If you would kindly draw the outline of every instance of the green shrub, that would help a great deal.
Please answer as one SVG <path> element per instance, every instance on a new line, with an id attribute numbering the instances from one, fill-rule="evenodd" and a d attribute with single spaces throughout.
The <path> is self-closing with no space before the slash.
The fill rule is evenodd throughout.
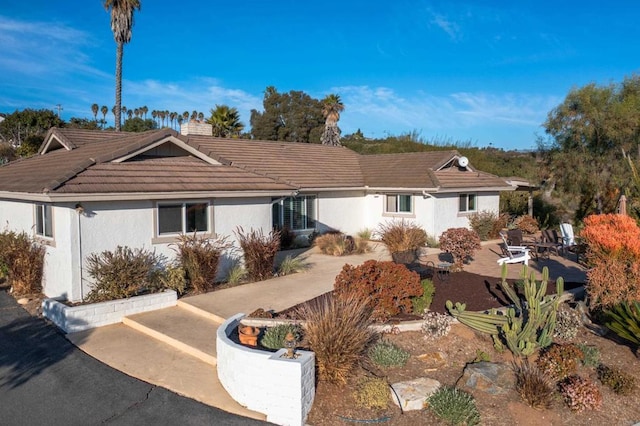
<path id="1" fill-rule="evenodd" d="M 224 251 L 230 248 L 231 246 L 224 237 L 212 239 L 200 236 L 195 233 L 191 234 L 183 234 L 179 236 L 178 241 L 173 247 L 177 254 L 176 259 L 185 272 L 188 288 L 192 288 L 197 292 L 206 292 L 215 286 L 220 258 Z"/>
<path id="2" fill-rule="evenodd" d="M 391 317 L 400 313 L 409 313 L 412 309 L 412 298 L 422 295 L 423 291 L 418 274 L 410 271 L 404 266 L 389 261 L 381 262 L 374 260 L 370 260 L 358 266 L 345 265 L 335 280 L 334 289 L 337 295 L 354 292 L 364 301 L 368 301 L 373 310 L 372 317 L 374 321 L 386 321 Z"/>
<path id="3" fill-rule="evenodd" d="M 361 361 L 366 349 L 375 337 L 375 333 L 368 327 L 371 323 L 371 310 L 366 301 L 358 293 L 346 292 L 337 297 L 329 293 L 305 303 L 296 310 L 296 316 L 305 320 L 304 334 L 305 338 L 304 343 L 315 355 L 318 378 L 329 383 L 345 383 L 347 379 L 352 373 L 355 366 Z"/>
<path id="4" fill-rule="evenodd" d="M 13 294 L 17 296 L 20 295 L 37 294 L 42 292 L 42 279 L 44 264 L 44 257 L 46 252 L 46 248 L 24 232 L 19 233 L 4 230 L 0 235 L 0 264 L 7 277 L 12 289 Z"/>
<path id="5" fill-rule="evenodd" d="M 404 366 L 410 357 L 410 353 L 389 341 L 380 340 L 368 350 L 368 357 L 376 364 L 385 367 L 393 367 Z"/>
<path id="6" fill-rule="evenodd" d="M 492 238 L 494 238 L 498 235 L 494 235 L 496 228 L 496 224 L 498 221 L 498 215 L 494 212 L 485 210 L 477 213 L 475 213 L 469 216 L 469 223 L 471 227 L 479 236 L 480 240 L 485 241 Z"/>
<path id="7" fill-rule="evenodd" d="M 432 280 L 428 279 L 423 279 L 420 283 L 423 290 L 422 295 L 415 297 L 411 299 L 412 303 L 413 313 L 422 315 L 431 305 L 435 292 L 435 286 Z"/>
<path id="8" fill-rule="evenodd" d="M 308 269 L 309 265 L 304 257 L 294 257 L 287 255 L 280 264 L 278 270 L 278 275 L 287 275 L 304 271 Z"/>
<path id="9" fill-rule="evenodd" d="M 291 324 L 280 324 L 273 327 L 268 327 L 259 343 L 265 347 L 271 349 L 277 349 L 284 348 L 285 337 L 290 333 L 295 337 L 297 342 L 300 342 L 302 337 L 302 330 L 299 325 Z"/>
<path id="10" fill-rule="evenodd" d="M 578 344 L 577 346 L 583 352 L 582 364 L 587 367 L 591 367 L 595 368 L 599 365 L 600 357 L 600 352 L 598 348 L 594 346 L 590 346 L 585 344 Z"/>
<path id="11" fill-rule="evenodd" d="M 236 285 L 244 281 L 247 275 L 247 271 L 241 263 L 236 261 L 228 268 L 226 276 L 226 282 L 231 285 Z"/>
<path id="12" fill-rule="evenodd" d="M 516 389 L 524 401 L 530 406 L 537 409 L 544 409 L 548 408 L 552 405 L 554 396 L 554 387 L 546 375 L 535 366 L 530 364 L 526 359 L 519 364 L 515 364 L 514 367 L 516 378 Z"/>
<path id="13" fill-rule="evenodd" d="M 277 253 L 280 248 L 280 232 L 275 230 L 266 235 L 263 234 L 262 230 L 257 230 L 251 229 L 249 232 L 245 233 L 242 227 L 237 227 L 235 233 L 244 254 L 244 261 L 250 281 L 261 281 L 273 277 L 274 260 Z"/>
<path id="14" fill-rule="evenodd" d="M 170 266 L 166 269 L 165 273 L 160 276 L 164 288 L 170 289 L 176 291 L 177 294 L 180 295 L 184 294 L 187 290 L 187 282 L 184 269 L 180 266 Z"/>
<path id="15" fill-rule="evenodd" d="M 357 389 L 354 393 L 354 398 L 358 406 L 370 409 L 386 409 L 388 406 L 390 395 L 389 385 L 384 379 L 372 377 L 367 377 L 360 380 L 357 385 Z"/>
<path id="16" fill-rule="evenodd" d="M 361 254 L 369 251 L 368 242 L 360 238 L 356 238 L 340 233 L 332 232 L 330 233 L 326 233 L 315 238 L 314 243 L 320 250 L 324 254 L 335 256 L 340 256 L 352 254 Z"/>
<path id="17" fill-rule="evenodd" d="M 440 388 L 426 400 L 430 410 L 439 418 L 452 425 L 465 425 L 470 426 L 480 424 L 480 415 L 475 403 L 473 396 L 465 392 L 454 387 L 445 386 Z"/>
<path id="18" fill-rule="evenodd" d="M 464 228 L 451 228 L 443 232 L 439 238 L 440 244 L 440 249 L 451 254 L 454 260 L 454 263 L 459 270 L 463 269 L 463 264 L 472 258 L 476 251 L 481 248 L 480 239 L 475 231 Z"/>
<path id="19" fill-rule="evenodd" d="M 608 319 L 606 326 L 620 337 L 636 345 L 640 345 L 640 302 L 637 301 L 632 303 L 623 302 L 616 305 L 613 308 L 606 312 Z"/>
<path id="20" fill-rule="evenodd" d="M 600 391 L 596 384 L 588 378 L 585 378 L 575 375 L 565 378 L 559 385 L 559 389 L 566 403 L 572 411 L 579 412 L 586 410 L 600 409 L 602 405 L 602 396 Z"/>
<path id="21" fill-rule="evenodd" d="M 537 365 L 540 370 L 552 380 L 558 381 L 576 373 L 577 369 L 578 363 L 583 357 L 583 353 L 577 345 L 573 344 L 553 344 L 544 350 L 540 355 L 537 361 Z"/>
<path id="22" fill-rule="evenodd" d="M 607 366 L 601 363 L 597 368 L 598 379 L 605 385 L 612 389 L 616 394 L 627 395 L 631 393 L 635 387 L 635 378 L 627 373 L 617 368 Z"/>
<path id="23" fill-rule="evenodd" d="M 357 237 L 363 240 L 371 240 L 372 236 L 372 230 L 368 228 L 365 228 L 357 232 Z"/>
<path id="24" fill-rule="evenodd" d="M 128 247 L 118 246 L 115 251 L 104 251 L 99 254 L 93 253 L 87 257 L 87 271 L 94 281 L 94 286 L 87 296 L 85 301 L 92 302 L 98 302 L 126 298 L 140 294 L 145 291 L 158 291 L 162 289 L 162 281 L 163 271 L 157 266 L 162 262 L 162 257 L 152 252 L 141 249 L 132 249 Z"/>
<path id="25" fill-rule="evenodd" d="M 417 224 L 402 220 L 400 221 L 394 220 L 379 225 L 376 231 L 380 239 L 385 245 L 390 253 L 399 253 L 409 251 L 414 251 L 422 247 L 426 246 L 428 237 L 427 233 Z"/>

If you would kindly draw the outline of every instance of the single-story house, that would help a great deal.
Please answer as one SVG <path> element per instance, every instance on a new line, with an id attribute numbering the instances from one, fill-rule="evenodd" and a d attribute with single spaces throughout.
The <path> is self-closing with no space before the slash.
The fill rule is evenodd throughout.
<path id="1" fill-rule="evenodd" d="M 8 229 L 32 233 L 46 248 L 43 288 L 47 296 L 77 301 L 84 298 L 92 285 L 83 264 L 89 254 L 115 249 L 119 245 L 153 250 L 171 259 L 175 254 L 172 245 L 182 233 L 232 236 L 236 227 L 260 229 L 267 233 L 274 227 L 287 227 L 299 233 L 321 232 L 333 229 L 353 234 L 365 228 L 373 229 L 383 222 L 395 219 L 413 220 L 434 237 L 451 227 L 467 227 L 469 214 L 485 210 L 499 212 L 499 192 L 514 189 L 499 177 L 476 170 L 456 150 L 398 154 L 361 155 L 346 148 L 311 144 L 217 138 L 203 135 L 203 124 L 189 123 L 181 128 L 181 134 L 169 129 L 132 133 L 53 128 L 49 131 L 37 155 L 0 166 L 0 224 Z"/>

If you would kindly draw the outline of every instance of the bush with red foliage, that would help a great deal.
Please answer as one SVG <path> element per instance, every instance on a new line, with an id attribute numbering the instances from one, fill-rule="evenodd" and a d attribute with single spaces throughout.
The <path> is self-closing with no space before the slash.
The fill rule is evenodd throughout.
<path id="1" fill-rule="evenodd" d="M 453 256 L 454 264 L 458 270 L 463 270 L 463 264 L 472 258 L 476 251 L 480 249 L 481 247 L 480 239 L 477 232 L 464 228 L 450 228 L 441 234 L 439 241 L 441 250 L 449 253 Z"/>
<path id="2" fill-rule="evenodd" d="M 403 265 L 388 261 L 380 261 L 370 260 L 358 266 L 346 264 L 335 280 L 334 289 L 335 293 L 339 298 L 341 294 L 355 292 L 363 298 L 369 298 L 370 306 L 373 310 L 372 319 L 376 321 L 385 321 L 397 314 L 412 312 L 412 298 L 423 295 L 423 291 L 418 274 L 409 270 Z"/>
<path id="3" fill-rule="evenodd" d="M 580 235 L 587 247 L 586 260 L 590 268 L 587 273 L 588 280 L 585 287 L 590 299 L 592 307 L 610 307 L 622 302 L 640 301 L 640 229 L 635 221 L 628 216 L 616 214 L 589 215 L 584 221 L 585 226 Z"/>

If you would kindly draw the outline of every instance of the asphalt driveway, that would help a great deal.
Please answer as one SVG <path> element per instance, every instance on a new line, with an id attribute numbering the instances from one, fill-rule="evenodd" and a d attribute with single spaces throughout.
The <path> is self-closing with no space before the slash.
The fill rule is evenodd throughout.
<path id="1" fill-rule="evenodd" d="M 52 326 L 47 324 L 44 320 L 32 317 L 16 303 L 14 299 L 4 291 L 0 291 L 0 425 L 97 425 L 102 424 L 125 425 L 263 425 L 267 423 L 237 416 L 178 395 L 165 389 L 128 376 L 90 357 L 70 343 Z"/>

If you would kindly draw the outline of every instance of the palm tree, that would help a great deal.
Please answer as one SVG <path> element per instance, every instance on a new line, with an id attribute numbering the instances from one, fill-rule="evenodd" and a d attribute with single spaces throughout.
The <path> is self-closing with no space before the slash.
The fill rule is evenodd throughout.
<path id="1" fill-rule="evenodd" d="M 140 110 L 139 108 L 135 108 L 134 110 L 134 114 L 136 118 L 138 118 L 140 114 Z"/>
<path id="2" fill-rule="evenodd" d="M 134 116 L 134 111 L 130 110 L 128 110 L 127 113 L 128 119 L 132 119 L 133 114 Z M 137 118 L 137 115 L 136 116 Z"/>
<path id="3" fill-rule="evenodd" d="M 323 108 L 322 112 L 325 118 L 325 127 L 321 139 L 322 144 L 329 145 L 340 146 L 340 135 L 341 131 L 337 125 L 340 117 L 340 113 L 344 110 L 344 106 L 339 96 L 335 94 L 328 95 L 322 100 Z"/>
<path id="4" fill-rule="evenodd" d="M 188 121 L 189 119 L 189 113 L 188 111 L 184 111 L 182 115 L 183 119 L 183 121 Z"/>
<path id="5" fill-rule="evenodd" d="M 103 105 L 100 109 L 101 114 L 102 112 L 103 117 L 102 124 L 102 128 L 104 129 L 106 122 L 106 116 L 108 112 L 108 107 L 105 105 Z"/>
<path id="6" fill-rule="evenodd" d="M 141 107 L 140 111 L 144 116 L 145 121 L 147 119 L 148 107 L 146 105 L 142 107 Z"/>
<path id="7" fill-rule="evenodd" d="M 197 120 L 198 114 L 198 112 L 194 110 L 191 114 L 191 120 L 193 121 Z"/>
<path id="8" fill-rule="evenodd" d="M 201 122 L 204 120 L 204 114 L 201 112 L 199 112 L 197 118 L 198 116 L 198 121 Z"/>
<path id="9" fill-rule="evenodd" d="M 131 40 L 132 30 L 134 23 L 134 10 L 140 10 L 140 0 L 104 0 L 104 9 L 111 12 L 111 27 L 117 47 L 116 56 L 116 70 L 115 119 L 115 130 L 120 131 L 121 125 L 120 120 L 121 108 L 122 68 L 123 46 Z"/>
<path id="10" fill-rule="evenodd" d="M 151 114 L 154 121 L 156 121 L 158 114 L 157 115 L 157 110 L 152 110 L 152 113 Z"/>
<path id="11" fill-rule="evenodd" d="M 216 105 L 216 108 L 210 110 L 211 114 L 210 118 L 205 121 L 212 125 L 213 130 L 212 135 L 218 137 L 238 137 L 244 129 L 244 125 L 240 122 L 239 113 L 235 107 L 231 108 L 226 105 Z"/>
<path id="12" fill-rule="evenodd" d="M 178 115 L 177 112 L 171 112 L 169 115 L 171 123 L 171 128 L 174 128 L 174 123 Z"/>
<path id="13" fill-rule="evenodd" d="M 94 121 L 97 121 L 97 115 L 99 111 L 99 106 L 97 103 L 93 103 L 95 104 L 92 104 L 91 109 L 94 116 Z"/>

